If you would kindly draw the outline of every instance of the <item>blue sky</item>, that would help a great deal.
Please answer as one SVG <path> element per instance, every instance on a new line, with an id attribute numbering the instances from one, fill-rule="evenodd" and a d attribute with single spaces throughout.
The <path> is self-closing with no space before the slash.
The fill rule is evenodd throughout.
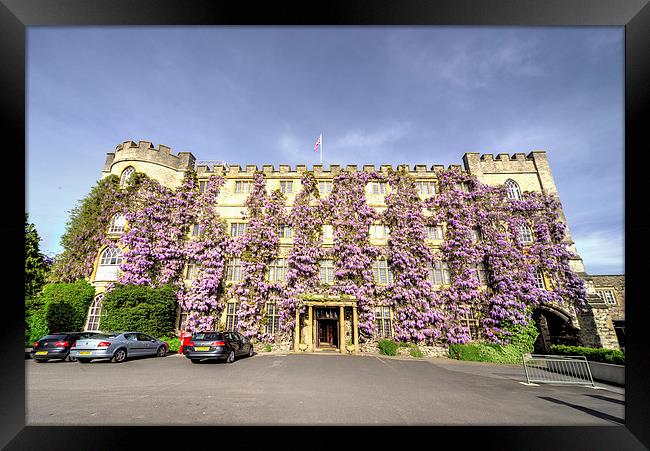
<path id="1" fill-rule="evenodd" d="M 319 164 L 312 145 L 320 132 L 324 134 L 323 164 L 461 164 L 464 152 L 511 153 L 546 149 L 572 236 L 590 274 L 624 274 L 624 27 L 43 27 L 29 27 L 27 35 L 27 106 L 26 209 L 42 238 L 41 249 L 51 255 L 61 251 L 59 241 L 71 210 L 99 179 L 107 153 L 124 140 L 145 140 L 170 146 L 174 152 L 191 151 L 200 160 L 223 160 L 235 164 Z"/>

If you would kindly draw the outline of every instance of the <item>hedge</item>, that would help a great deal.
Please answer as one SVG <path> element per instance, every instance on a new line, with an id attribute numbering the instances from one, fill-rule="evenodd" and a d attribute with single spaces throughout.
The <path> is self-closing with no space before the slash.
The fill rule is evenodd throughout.
<path id="1" fill-rule="evenodd" d="M 106 293 L 102 301 L 103 315 L 100 326 L 103 330 L 124 331 L 128 330 L 144 332 L 155 337 L 173 336 L 176 313 L 176 295 L 175 288 L 168 285 L 157 288 L 152 288 L 147 286 L 127 285 L 116 285 L 110 292 Z"/>
<path id="2" fill-rule="evenodd" d="M 387 339 L 383 339 L 378 342 L 378 346 L 380 353 L 386 355 L 393 356 L 397 355 L 397 350 L 399 346 L 396 342 Z"/>
<path id="3" fill-rule="evenodd" d="M 594 348 L 578 346 L 555 345 L 551 345 L 550 350 L 551 354 L 561 355 L 584 356 L 590 361 L 613 364 L 625 365 L 625 354 L 619 350 L 599 348 Z"/>
<path id="4" fill-rule="evenodd" d="M 460 360 L 502 363 L 521 363 L 521 359 L 522 355 L 533 351 L 535 341 L 539 333 L 534 322 L 530 321 L 525 327 L 511 327 L 510 329 L 513 334 L 510 338 L 508 345 L 502 345 L 487 343 L 451 344 L 449 347 L 449 357 Z"/>

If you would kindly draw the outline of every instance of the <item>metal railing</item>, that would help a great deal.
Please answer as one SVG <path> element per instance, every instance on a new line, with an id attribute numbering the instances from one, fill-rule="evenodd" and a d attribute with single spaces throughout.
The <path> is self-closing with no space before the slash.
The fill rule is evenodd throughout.
<path id="1" fill-rule="evenodd" d="M 594 386 L 593 378 L 586 357 L 582 356 L 538 355 L 534 354 L 523 354 L 522 360 L 528 384 L 535 383 L 543 383 L 589 385 Z"/>

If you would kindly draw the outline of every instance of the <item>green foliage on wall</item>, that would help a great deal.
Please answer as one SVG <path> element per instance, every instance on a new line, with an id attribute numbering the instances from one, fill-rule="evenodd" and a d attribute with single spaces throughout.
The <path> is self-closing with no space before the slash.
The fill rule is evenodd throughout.
<path id="1" fill-rule="evenodd" d="M 27 317 L 26 321 L 25 340 L 25 347 L 32 347 L 33 343 L 48 333 L 48 328 L 46 319 L 45 314 L 41 311 L 36 311 L 31 314 Z"/>
<path id="2" fill-rule="evenodd" d="M 49 272 L 51 260 L 40 252 L 40 238 L 34 225 L 28 222 L 28 216 L 26 212 L 25 220 L 25 299 L 30 299 L 39 293 L 46 281 L 47 276 Z"/>
<path id="3" fill-rule="evenodd" d="M 156 337 L 159 339 L 168 343 L 168 351 L 177 352 L 179 351 L 180 347 L 180 338 L 175 336 L 166 336 L 162 337 Z"/>
<path id="4" fill-rule="evenodd" d="M 577 346 L 555 345 L 550 345 L 550 353 L 558 355 L 585 356 L 590 361 L 612 364 L 625 365 L 625 354 L 619 350 L 599 348 L 594 348 Z"/>
<path id="5" fill-rule="evenodd" d="M 484 343 L 452 344 L 449 347 L 449 357 L 460 360 L 515 364 L 521 363 L 522 355 L 533 351 L 535 341 L 539 332 L 536 327 L 534 321 L 529 321 L 526 326 L 510 326 L 510 331 L 514 333 L 510 338 L 509 344 L 503 345 Z"/>
<path id="6" fill-rule="evenodd" d="M 111 291 L 106 293 L 102 302 L 104 316 L 100 327 L 104 330 L 123 331 L 140 331 L 157 337 L 173 335 L 176 310 L 176 289 L 169 285 L 156 288 L 140 285 L 116 285 Z"/>

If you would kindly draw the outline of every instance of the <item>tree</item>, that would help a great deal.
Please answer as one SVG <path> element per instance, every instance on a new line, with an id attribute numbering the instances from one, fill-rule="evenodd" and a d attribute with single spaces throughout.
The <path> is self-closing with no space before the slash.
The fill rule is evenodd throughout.
<path id="1" fill-rule="evenodd" d="M 25 213 L 25 299 L 31 299 L 40 291 L 45 283 L 49 271 L 50 261 L 48 257 L 41 253 L 39 248 L 40 238 L 34 225 L 29 222 L 27 213 Z"/>

